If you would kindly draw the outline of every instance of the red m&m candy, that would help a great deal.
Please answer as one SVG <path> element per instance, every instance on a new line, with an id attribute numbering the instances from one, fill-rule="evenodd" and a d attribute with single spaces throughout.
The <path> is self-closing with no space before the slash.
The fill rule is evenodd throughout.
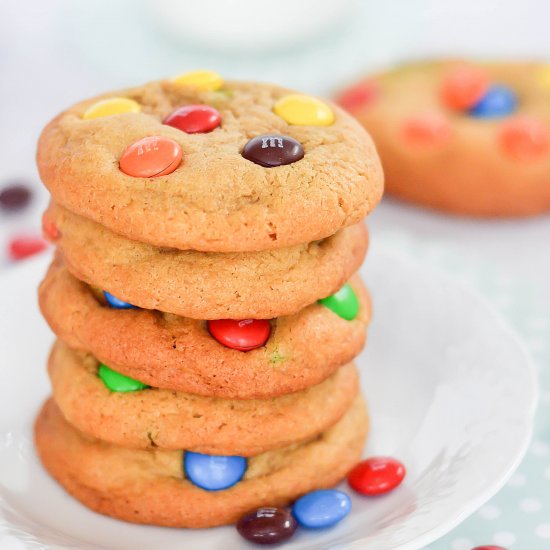
<path id="1" fill-rule="evenodd" d="M 361 462 L 352 469 L 348 476 L 348 482 L 351 488 L 364 495 L 373 496 L 384 494 L 396 488 L 404 479 L 406 472 L 404 465 L 395 459 L 388 457 L 372 457 Z"/>
<path id="2" fill-rule="evenodd" d="M 169 174 L 176 170 L 183 158 L 183 152 L 181 146 L 173 140 L 162 136 L 151 136 L 139 140 L 130 145 L 123 153 L 119 162 L 120 169 L 126 174 L 130 176 L 144 178 L 156 177 Z"/>
<path id="3" fill-rule="evenodd" d="M 165 118 L 163 124 L 174 127 L 186 133 L 206 133 L 212 131 L 220 125 L 221 121 L 221 117 L 218 111 L 212 107 L 205 105 L 187 105 L 177 109 Z"/>
<path id="4" fill-rule="evenodd" d="M 11 240 L 8 247 L 8 251 L 9 255 L 12 260 L 20 260 L 31 256 L 45 250 L 47 244 L 41 237 L 27 236 L 20 236 Z"/>
<path id="5" fill-rule="evenodd" d="M 451 109 L 460 111 L 467 110 L 474 106 L 482 97 L 488 89 L 489 81 L 487 76 L 481 68 L 468 66 L 461 66 L 456 68 L 447 74 L 444 79 L 441 88 L 441 98 L 445 105 Z"/>
<path id="6" fill-rule="evenodd" d="M 47 239 L 51 241 L 55 241 L 61 236 L 60 232 L 55 224 L 52 220 L 47 217 L 45 212 L 42 217 L 42 226 L 43 236 Z"/>
<path id="7" fill-rule="evenodd" d="M 502 126 L 499 137 L 502 149 L 510 156 L 518 160 L 526 161 L 533 160 L 540 157 L 549 151 L 550 147 L 550 131 L 543 123 L 536 119 L 524 116 L 511 119 Z"/>
<path id="8" fill-rule="evenodd" d="M 268 339 L 271 331 L 271 325 L 269 320 L 248 319 L 244 320 L 212 320 L 208 321 L 208 329 L 210 333 L 218 342 L 227 347 L 242 351 L 249 351 L 260 347 L 264 345 Z"/>
<path id="9" fill-rule="evenodd" d="M 479 546 L 472 549 L 473 550 L 508 550 L 500 546 L 488 545 L 489 546 L 485 545 L 483 546 Z"/>
<path id="10" fill-rule="evenodd" d="M 355 109 L 366 106 L 374 101 L 378 94 L 378 89 L 376 85 L 373 81 L 366 81 L 355 85 L 341 93 L 339 97 L 336 98 L 336 102 L 342 107 L 348 111 L 352 112 Z"/>

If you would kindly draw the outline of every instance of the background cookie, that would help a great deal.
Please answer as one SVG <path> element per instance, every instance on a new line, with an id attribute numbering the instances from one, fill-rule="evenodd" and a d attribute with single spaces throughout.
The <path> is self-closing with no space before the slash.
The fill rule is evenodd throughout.
<path id="1" fill-rule="evenodd" d="M 341 368 L 320 384 L 292 394 L 265 400 L 229 400 L 153 388 L 148 388 L 133 392 L 114 392 L 107 388 L 98 375 L 99 362 L 90 355 L 73 351 L 58 341 L 51 352 L 48 368 L 55 401 L 67 421 L 80 431 L 107 442 L 129 448 L 147 448 L 182 449 L 209 454 L 250 456 L 307 440 L 335 424 L 349 408 L 358 391 L 358 378 L 356 368 L 351 364 Z"/>
<path id="2" fill-rule="evenodd" d="M 357 223 L 376 205 L 382 194 L 382 173 L 375 149 L 368 135 L 351 117 L 335 106 L 305 96 L 307 119 L 295 116 L 296 107 L 282 103 L 292 92 L 269 84 L 226 82 L 217 90 L 201 92 L 176 82 L 162 81 L 101 96 L 78 104 L 58 116 L 45 128 L 39 141 L 37 159 L 41 177 L 57 202 L 73 211 L 94 220 L 127 237 L 159 246 L 208 251 L 249 251 L 286 247 L 327 237 L 343 227 Z M 177 114 L 163 124 L 164 120 L 181 106 L 206 104 L 219 112 L 220 124 L 212 130 L 189 133 L 178 128 Z M 275 141 L 276 156 L 282 154 L 285 159 L 268 168 L 259 164 L 267 146 L 245 156 L 241 153 L 251 139 L 260 135 L 285 136 L 297 141 L 303 152 L 303 159 L 288 149 L 286 143 Z M 133 100 L 133 108 L 111 116 L 98 116 L 97 101 L 114 96 Z M 156 141 L 139 141 L 156 136 Z"/>
<path id="3" fill-rule="evenodd" d="M 383 163 L 388 193 L 408 201 L 453 213 L 477 216 L 525 216 L 550 211 L 550 187 L 548 183 L 550 170 L 550 89 L 547 66 L 536 63 L 479 63 L 459 61 L 442 61 L 407 65 L 386 73 L 369 78 L 341 94 L 339 100 L 372 134 Z"/>
<path id="4" fill-rule="evenodd" d="M 357 398 L 348 412 L 337 424 L 310 442 L 273 451 L 250 458 L 244 479 L 229 489 L 211 492 L 199 488 L 183 478 L 182 451 L 150 450 L 133 450 L 111 445 L 84 437 L 67 423 L 52 400 L 47 401 L 37 419 L 35 426 L 35 441 L 41 461 L 50 474 L 72 495 L 93 510 L 125 521 L 175 527 L 200 528 L 232 523 L 250 510 L 260 506 L 278 506 L 287 504 L 299 496 L 314 489 L 329 487 L 341 481 L 360 458 L 367 430 L 367 418 L 362 398 Z"/>
<path id="5" fill-rule="evenodd" d="M 87 219 L 77 216 L 54 204 L 47 210 L 44 220 L 47 228 L 52 221 L 56 229 L 55 237 L 51 237 L 63 255 L 67 267 L 78 278 L 111 293 L 120 299 L 140 307 L 159 310 L 197 319 L 220 319 L 271 318 L 295 313 L 306 306 L 337 291 L 360 266 L 366 253 L 368 242 L 367 231 L 362 223 L 348 227 L 323 240 L 279 250 L 242 253 L 205 253 L 172 249 L 162 249 L 124 238 Z"/>
<path id="6" fill-rule="evenodd" d="M 210 335 L 206 321 L 189 319 L 151 310 L 110 308 L 102 296 L 71 275 L 59 258 L 52 265 L 39 289 L 39 302 L 43 314 L 55 333 L 71 347 L 90 352 L 115 370 L 153 386 L 212 396 L 245 399 L 275 396 L 303 389 L 320 382 L 337 368 L 353 359 L 363 347 L 366 327 L 370 319 L 370 299 L 359 278 L 355 276 L 349 281 L 358 299 L 359 306 L 354 319 L 345 319 L 324 305 L 315 303 L 291 316 L 278 318 L 270 322 L 271 329 L 266 342 L 259 342 L 259 348 L 245 352 L 230 348 Z"/>

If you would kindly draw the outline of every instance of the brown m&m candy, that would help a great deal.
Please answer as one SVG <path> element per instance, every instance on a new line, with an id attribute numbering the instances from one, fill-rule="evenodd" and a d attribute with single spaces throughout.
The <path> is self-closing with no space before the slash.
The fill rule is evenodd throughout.
<path id="1" fill-rule="evenodd" d="M 289 539 L 293 535 L 297 528 L 298 524 L 292 515 L 288 510 L 274 507 L 262 507 L 250 512 L 241 518 L 237 524 L 237 530 L 242 537 L 251 542 L 262 545 L 267 545 L 279 543 Z"/>
<path id="2" fill-rule="evenodd" d="M 241 154 L 246 159 L 259 165 L 266 167 L 275 167 L 290 164 L 296 162 L 304 157 L 304 151 L 302 145 L 297 141 L 289 136 L 273 134 L 264 134 L 251 139 L 244 147 Z"/>
<path id="3" fill-rule="evenodd" d="M 27 206 L 31 198 L 31 191 L 26 185 L 16 182 L 4 188 L 0 191 L 0 209 L 8 211 L 14 211 L 19 210 Z"/>

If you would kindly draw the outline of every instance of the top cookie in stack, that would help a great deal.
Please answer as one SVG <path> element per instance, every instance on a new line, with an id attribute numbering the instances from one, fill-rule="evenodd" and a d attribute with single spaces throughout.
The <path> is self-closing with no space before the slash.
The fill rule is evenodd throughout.
<path id="1" fill-rule="evenodd" d="M 230 522 L 254 505 L 285 504 L 309 490 L 330 486 L 341 479 L 359 458 L 367 428 L 352 360 L 362 348 L 371 311 L 368 294 L 355 274 L 364 258 L 369 240 L 361 219 L 380 201 L 383 185 L 380 164 L 370 137 L 348 114 L 327 103 L 271 85 L 222 81 L 216 73 L 198 72 L 81 102 L 58 116 L 44 130 L 38 146 L 38 169 L 53 199 L 44 216 L 44 232 L 59 251 L 40 289 L 41 310 L 62 343 L 55 344 L 49 364 L 55 402 L 47 404 L 37 420 L 36 436 L 39 453 L 48 470 L 76 497 L 96 510 L 130 521 L 196 527 Z M 195 455 L 206 452 L 239 467 L 230 484 L 202 486 L 196 479 L 210 476 L 211 455 Z M 313 476 L 307 472 L 313 455 L 318 464 Z M 218 491 L 216 499 L 203 491 Z"/>
<path id="2" fill-rule="evenodd" d="M 38 147 L 38 164 L 41 177 L 56 201 L 65 208 L 127 238 L 156 246 L 212 252 L 249 252 L 287 248 L 325 238 L 365 217 L 378 202 L 382 192 L 382 177 L 378 158 L 371 140 L 355 121 L 337 108 L 277 86 L 264 84 L 214 81 L 195 85 L 176 79 L 124 90 L 77 104 L 54 119 L 43 132 Z M 274 139 L 251 140 L 259 136 L 270 136 Z"/>

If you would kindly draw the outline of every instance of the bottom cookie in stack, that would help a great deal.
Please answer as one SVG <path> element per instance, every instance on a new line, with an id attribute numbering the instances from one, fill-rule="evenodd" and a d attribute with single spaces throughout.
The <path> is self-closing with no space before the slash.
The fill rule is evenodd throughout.
<path id="1" fill-rule="evenodd" d="M 131 449 L 104 442 L 79 432 L 66 421 L 57 405 L 50 399 L 44 405 L 35 423 L 35 442 L 42 462 L 51 475 L 72 495 L 92 510 L 130 522 L 176 527 L 201 528 L 233 523 L 249 510 L 262 506 L 284 506 L 309 491 L 333 486 L 343 479 L 360 458 L 367 432 L 367 416 L 362 396 L 356 396 L 348 410 L 337 423 L 305 442 L 293 444 L 250 457 L 216 457 L 178 450 L 150 449 Z M 206 490 L 197 485 L 197 477 L 205 465 L 221 473 L 225 479 L 229 472 L 236 482 L 228 488 L 220 490 Z M 190 482 L 189 471 L 196 481 Z M 198 470 L 192 469 L 198 464 Z"/>

